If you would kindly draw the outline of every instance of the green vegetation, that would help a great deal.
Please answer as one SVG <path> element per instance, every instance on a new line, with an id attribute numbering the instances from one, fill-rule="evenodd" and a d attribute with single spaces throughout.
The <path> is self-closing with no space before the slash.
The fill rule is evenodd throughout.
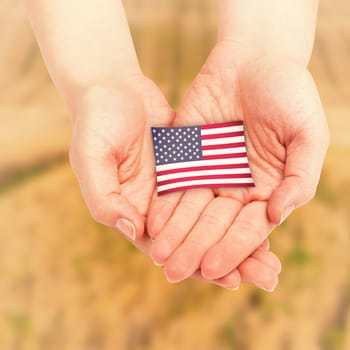
<path id="1" fill-rule="evenodd" d="M 301 246 L 296 246 L 298 247 L 293 248 L 291 252 L 287 255 L 286 259 L 286 263 L 289 265 L 293 265 L 302 266 L 306 265 L 313 261 L 312 257 L 306 249 Z"/>
<path id="2" fill-rule="evenodd" d="M 12 169 L 7 171 L 2 174 L 0 172 L 0 194 L 10 190 L 15 187 L 20 185 L 29 180 L 36 177 L 45 172 L 49 170 L 53 167 L 59 165 L 68 161 L 68 154 L 59 154 L 57 155 L 53 155 L 46 159 L 39 160 L 38 162 L 28 167 Z"/>
<path id="3" fill-rule="evenodd" d="M 4 316 L 6 323 L 10 328 L 14 335 L 20 338 L 25 338 L 29 336 L 32 332 L 33 331 L 32 324 L 29 313 L 23 312 L 14 311 L 12 312 L 6 312 Z"/>
<path id="4" fill-rule="evenodd" d="M 334 328 L 330 328 L 332 329 L 329 329 L 322 335 L 320 347 L 321 350 L 345 350 L 344 346 L 344 342 L 346 335 L 345 329 Z"/>

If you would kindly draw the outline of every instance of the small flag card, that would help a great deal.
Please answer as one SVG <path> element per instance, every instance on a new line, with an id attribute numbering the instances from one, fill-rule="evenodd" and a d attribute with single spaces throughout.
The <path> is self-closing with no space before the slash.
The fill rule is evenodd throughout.
<path id="1" fill-rule="evenodd" d="M 242 120 L 230 122 L 198 126 L 178 127 L 151 127 L 155 158 L 158 194 L 162 195 L 170 192 L 183 191 L 188 189 L 214 187 L 253 187 L 254 184 L 248 162 L 244 133 L 244 125 Z"/>

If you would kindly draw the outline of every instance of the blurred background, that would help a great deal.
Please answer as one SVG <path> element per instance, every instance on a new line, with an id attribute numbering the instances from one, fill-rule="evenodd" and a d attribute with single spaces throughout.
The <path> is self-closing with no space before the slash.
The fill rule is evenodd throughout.
<path id="1" fill-rule="evenodd" d="M 350 164 L 349 160 L 350 142 L 350 2 L 346 0 L 321 0 L 315 47 L 310 68 L 317 82 L 327 114 L 331 131 L 331 143 L 316 199 L 292 215 L 271 237 L 272 248 L 280 257 L 284 267 L 277 290 L 272 295 L 247 285 L 235 292 L 189 280 L 177 285 L 167 283 L 161 270 L 124 240 L 90 219 L 68 162 L 67 153 L 70 137 L 70 127 L 67 114 L 48 76 L 19 0 L 0 0 L 0 350 L 173 350 L 202 350 L 251 349 L 276 350 L 350 349 L 350 243 Z M 159 84 L 172 104 L 176 106 L 205 59 L 215 40 L 216 14 L 216 0 L 126 0 L 125 4 L 137 50 L 144 71 Z"/>

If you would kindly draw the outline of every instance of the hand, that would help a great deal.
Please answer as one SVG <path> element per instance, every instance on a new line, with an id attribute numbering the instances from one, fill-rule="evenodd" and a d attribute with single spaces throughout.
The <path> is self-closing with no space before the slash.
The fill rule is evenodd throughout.
<path id="1" fill-rule="evenodd" d="M 200 266 L 202 275 L 208 279 L 217 279 L 233 270 L 263 242 L 274 227 L 287 217 L 293 210 L 309 201 L 315 193 L 323 160 L 328 143 L 328 131 L 323 111 L 313 79 L 305 67 L 286 59 L 255 55 L 232 42 L 221 42 L 215 47 L 189 91 L 182 104 L 175 120 L 175 125 L 196 125 L 244 119 L 248 156 L 255 183 L 255 188 L 226 188 L 194 190 L 164 196 L 154 200 L 150 208 L 148 228 L 149 234 L 155 239 L 152 249 L 152 256 L 156 261 L 165 265 L 165 272 L 169 279 L 176 281 L 183 279 L 190 275 Z"/>
<path id="2" fill-rule="evenodd" d="M 217 279 L 208 280 L 202 276 L 199 270 L 197 270 L 192 274 L 191 278 L 204 282 L 220 286 L 230 290 L 234 290 L 238 289 L 241 282 L 244 282 L 258 285 L 261 288 L 267 291 L 273 291 L 278 282 L 278 277 L 277 277 L 281 270 L 281 265 L 277 257 L 269 251 L 270 245 L 268 240 L 265 240 L 261 246 L 250 256 L 241 263 L 239 269 L 235 269 L 224 276 Z M 151 258 L 152 241 L 150 237 L 145 235 L 140 239 L 132 242 L 138 249 Z"/>
<path id="3" fill-rule="evenodd" d="M 129 80 L 130 85 L 94 87 L 79 97 L 73 124 L 74 130 L 70 153 L 71 162 L 90 212 L 96 220 L 114 229 L 121 231 L 131 240 L 133 244 L 146 254 L 150 256 L 150 238 L 146 235 L 142 236 L 144 229 L 144 222 L 155 186 L 155 173 L 151 142 L 150 125 L 169 125 L 174 114 L 159 90 L 151 81 L 142 76 Z M 209 282 L 232 289 L 239 285 L 236 273 L 230 273 L 226 276 Z M 256 259 L 247 263 L 247 279 L 252 265 L 258 265 L 258 269 L 264 270 L 265 266 Z M 264 251 L 268 255 L 268 241 L 260 248 L 261 254 L 264 258 Z M 203 280 L 197 271 L 192 277 Z M 118 227 L 118 221 L 122 218 L 122 225 Z M 126 225 L 124 219 L 128 220 L 131 225 Z"/>
<path id="4" fill-rule="evenodd" d="M 99 222 L 120 231 L 133 240 L 140 238 L 144 231 L 144 222 L 152 195 L 155 189 L 153 152 L 150 135 L 150 126 L 162 123 L 170 123 L 174 114 L 155 84 L 143 76 L 135 76 L 124 83 L 114 86 L 106 85 L 90 88 L 78 97 L 73 122 L 73 138 L 70 150 L 70 158 L 73 169 L 78 179 L 84 198 L 93 217 Z"/>

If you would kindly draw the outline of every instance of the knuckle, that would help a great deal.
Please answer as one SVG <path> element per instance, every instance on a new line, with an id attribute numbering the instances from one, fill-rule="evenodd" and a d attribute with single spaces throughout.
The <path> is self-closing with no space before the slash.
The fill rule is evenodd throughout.
<path id="1" fill-rule="evenodd" d="M 254 220 L 250 220 L 244 219 L 243 221 L 241 218 L 237 224 L 239 225 L 239 230 L 243 233 L 249 233 L 249 236 L 246 237 L 251 237 L 251 240 L 257 241 L 261 244 L 264 240 L 267 237 L 264 237 L 262 231 Z"/>
<path id="2" fill-rule="evenodd" d="M 166 237 L 169 243 L 175 244 L 175 242 L 179 242 L 177 241 L 186 234 L 187 234 L 186 230 L 183 227 L 179 222 L 170 221 L 165 227 L 162 231 L 162 236 Z"/>
<path id="3" fill-rule="evenodd" d="M 304 183 L 306 182 L 300 179 L 295 184 L 299 199 L 300 203 L 297 203 L 297 207 L 298 206 L 302 205 L 310 201 L 315 197 L 317 189 L 317 184 L 309 183 Z"/>
<path id="4" fill-rule="evenodd" d="M 200 212 L 200 208 L 197 203 L 193 202 L 189 200 L 185 200 L 183 199 L 180 203 L 182 212 L 187 216 L 190 213 L 198 213 Z"/>
<path id="5" fill-rule="evenodd" d="M 215 227 L 226 230 L 227 228 L 227 224 L 222 220 L 218 217 L 207 213 L 204 213 L 201 217 L 200 219 L 205 226 L 209 226 L 210 227 L 214 226 Z"/>
<path id="6" fill-rule="evenodd" d="M 307 186 L 303 191 L 304 196 L 305 200 L 305 202 L 311 201 L 315 196 L 317 191 L 317 186 Z"/>
<path id="7" fill-rule="evenodd" d="M 310 201 L 315 197 L 317 189 L 317 182 L 312 178 L 311 180 L 310 175 L 306 170 L 299 170 L 299 175 L 297 180 L 295 183 L 296 189 L 302 201 L 301 205 L 306 203 Z"/>
<path id="8" fill-rule="evenodd" d="M 199 252 L 202 256 L 207 251 L 209 247 L 208 247 L 202 242 L 197 239 L 191 238 L 187 238 L 186 243 L 187 247 L 194 252 Z"/>
<path id="9" fill-rule="evenodd" d="M 103 206 L 98 202 L 93 203 L 95 204 L 89 206 L 90 213 L 94 220 L 100 223 L 104 223 L 104 213 Z"/>

